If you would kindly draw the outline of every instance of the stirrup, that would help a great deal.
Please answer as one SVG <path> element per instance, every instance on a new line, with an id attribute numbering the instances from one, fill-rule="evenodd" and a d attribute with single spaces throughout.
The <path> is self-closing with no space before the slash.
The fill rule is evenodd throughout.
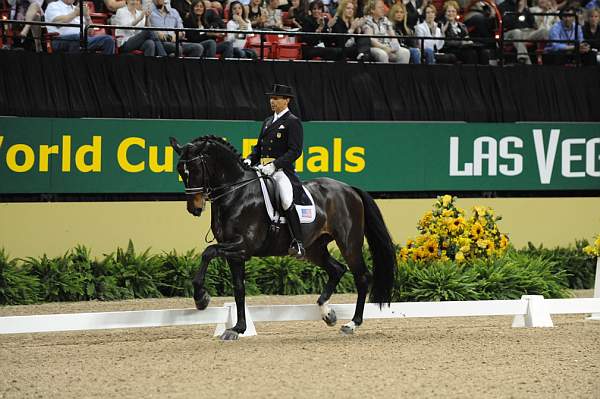
<path id="1" fill-rule="evenodd" d="M 293 256 L 299 258 L 303 258 L 305 255 L 305 250 L 303 246 L 302 242 L 298 241 L 299 240 L 294 239 L 288 249 L 288 255 Z"/>

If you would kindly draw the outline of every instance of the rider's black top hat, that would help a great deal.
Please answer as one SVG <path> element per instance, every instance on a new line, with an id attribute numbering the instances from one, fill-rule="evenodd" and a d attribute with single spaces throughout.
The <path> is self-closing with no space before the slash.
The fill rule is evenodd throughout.
<path id="1" fill-rule="evenodd" d="M 292 98 L 296 97 L 294 96 L 292 88 L 289 86 L 278 84 L 274 84 L 272 89 L 271 92 L 264 93 L 268 96 L 278 96 Z"/>

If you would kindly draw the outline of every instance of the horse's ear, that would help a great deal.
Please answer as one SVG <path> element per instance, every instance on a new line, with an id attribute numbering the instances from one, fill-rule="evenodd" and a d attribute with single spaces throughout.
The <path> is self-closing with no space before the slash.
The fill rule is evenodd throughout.
<path id="1" fill-rule="evenodd" d="M 180 155 L 181 155 L 182 151 L 182 148 L 174 137 L 169 137 L 169 140 L 171 145 L 174 149 L 177 154 Z"/>

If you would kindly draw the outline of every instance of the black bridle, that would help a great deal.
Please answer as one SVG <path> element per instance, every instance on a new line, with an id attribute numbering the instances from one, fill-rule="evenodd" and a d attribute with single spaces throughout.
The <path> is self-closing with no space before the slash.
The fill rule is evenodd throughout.
<path id="1" fill-rule="evenodd" d="M 236 182 L 222 185 L 215 187 L 211 187 L 208 178 L 208 172 L 209 172 L 205 154 L 201 154 L 189 159 L 180 159 L 179 162 L 183 164 L 186 177 L 184 181 L 186 195 L 202 194 L 209 201 L 213 202 L 247 185 L 264 177 L 262 175 Z M 188 187 L 189 183 L 189 171 L 186 164 L 199 159 L 202 175 L 202 185 L 197 187 Z M 226 190 L 224 192 L 218 193 L 223 190 Z"/>

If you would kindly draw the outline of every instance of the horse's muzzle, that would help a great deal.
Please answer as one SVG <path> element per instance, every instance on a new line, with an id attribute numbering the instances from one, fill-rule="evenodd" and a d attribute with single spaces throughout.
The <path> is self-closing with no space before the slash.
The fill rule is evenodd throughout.
<path id="1" fill-rule="evenodd" d="M 201 193 L 200 195 L 199 193 L 187 198 L 187 208 L 188 212 L 195 216 L 200 216 L 202 212 L 204 206 L 205 200 Z"/>

